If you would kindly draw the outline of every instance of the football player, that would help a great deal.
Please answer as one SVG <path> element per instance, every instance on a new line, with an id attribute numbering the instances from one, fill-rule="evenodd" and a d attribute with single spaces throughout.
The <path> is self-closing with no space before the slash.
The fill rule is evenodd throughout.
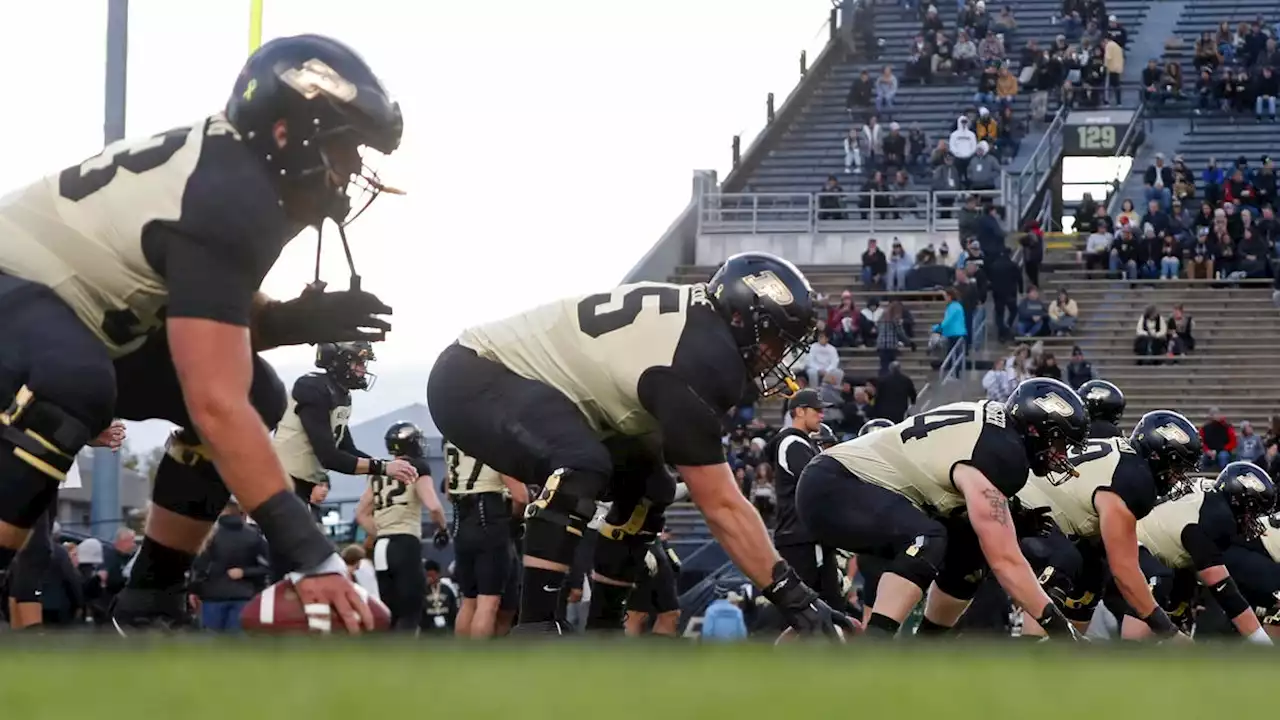
<path id="1" fill-rule="evenodd" d="M 426 591 L 422 552 L 422 510 L 426 508 L 436 528 L 435 544 L 439 547 L 448 545 L 447 523 L 441 502 L 434 489 L 421 430 L 413 423 L 402 421 L 390 426 L 385 434 L 386 449 L 396 461 L 413 467 L 413 476 L 408 483 L 390 474 L 372 474 L 357 504 L 356 521 L 370 534 L 376 536 L 372 553 L 380 597 L 391 612 L 393 630 L 412 632 L 418 628 Z"/>
<path id="2" fill-rule="evenodd" d="M 644 567 L 628 599 L 624 633 L 628 636 L 639 636 L 649 632 L 653 635 L 664 637 L 677 637 L 680 612 L 677 584 L 682 565 L 678 554 L 668 545 L 669 531 L 664 529 L 652 543 L 644 558 Z"/>
<path id="3" fill-rule="evenodd" d="M 1084 403 L 1090 419 L 1090 438 L 1099 438 L 1124 437 L 1118 425 L 1126 407 L 1126 402 L 1123 394 L 1117 386 L 1107 381 L 1094 379 L 1086 382 L 1080 386 L 1078 393 Z"/>
<path id="4" fill-rule="evenodd" d="M 948 631 L 965 610 L 988 566 L 1016 604 L 1027 609 L 1052 636 L 1075 637 L 1075 630 L 1042 589 L 1019 547 L 1008 502 L 1026 483 L 1029 469 L 1041 474 L 1073 472 L 1067 452 L 1083 444 L 1087 434 L 1087 417 L 1080 399 L 1067 385 L 1051 379 L 1031 379 L 1019 384 L 1007 402 L 964 402 L 945 405 L 831 448 L 810 463 L 803 472 L 796 497 L 801 521 L 820 543 L 865 555 L 875 555 L 892 560 L 879 581 L 867 631 L 893 635 L 928 590 L 922 634 Z"/>
<path id="5" fill-rule="evenodd" d="M 892 427 L 894 423 L 887 419 L 881 418 L 878 418 L 866 421 L 859 430 L 858 436 L 866 435 L 874 431 Z"/>
<path id="6" fill-rule="evenodd" d="M 454 629 L 458 637 L 489 638 L 494 636 L 497 615 L 509 580 L 513 551 L 511 535 L 512 504 L 527 505 L 527 489 L 519 481 L 501 474 L 464 453 L 446 439 L 445 446 L 447 491 L 453 506 L 453 534 L 455 545 L 455 577 L 461 589 L 461 604 Z"/>
<path id="7" fill-rule="evenodd" d="M 887 565 L 885 560 L 877 556 L 864 554 L 860 556 L 851 555 L 849 560 L 850 574 L 857 573 L 861 574 L 863 579 L 863 586 L 860 598 L 863 606 L 862 619 L 864 625 L 869 621 L 875 601 L 876 588 Z M 876 418 L 865 422 L 860 428 L 858 433 L 859 437 L 893 426 L 893 422 L 883 418 Z M 837 443 L 833 441 L 823 447 L 824 451 Z"/>
<path id="8" fill-rule="evenodd" d="M 733 560 L 799 630 L 837 635 L 837 627 L 853 628 L 848 619 L 830 609 L 776 554 L 760 516 L 735 485 L 721 442 L 721 418 L 739 401 L 750 378 L 765 396 L 796 387 L 785 358 L 808 346 L 816 325 L 813 291 L 803 274 L 789 262 L 765 253 L 745 253 L 729 257 L 706 284 L 637 283 L 596 294 L 557 301 L 500 321 L 470 328 L 438 358 L 427 387 L 431 414 L 444 434 L 461 449 L 499 472 L 522 479 L 548 478 L 539 498 L 531 504 L 526 525 L 520 625 L 555 633 L 558 597 L 578 541 L 610 479 L 614 460 L 601 440 L 603 436 L 651 437 L 666 460 L 675 465 L 711 530 Z M 619 540 L 610 543 L 602 533 L 597 555 L 597 573 L 618 583 L 593 586 L 592 614 L 598 603 L 621 609 L 652 538 L 663 526 L 661 514 L 642 501 L 629 508 L 615 501 L 607 524 L 618 528 Z"/>
<path id="9" fill-rule="evenodd" d="M 301 376 L 294 384 L 286 410 L 276 429 L 273 446 L 299 497 L 311 507 L 323 501 L 328 491 L 328 471 L 351 475 L 392 478 L 404 486 L 413 484 L 422 473 L 408 461 L 397 458 L 378 460 L 356 448 L 348 429 L 352 402 L 351 391 L 369 389 L 375 376 L 368 372 L 368 363 L 376 359 L 370 344 L 364 341 L 318 344 L 315 365 L 321 370 Z"/>
<path id="10" fill-rule="evenodd" d="M 1220 607 L 1239 633 L 1252 643 L 1271 644 L 1270 638 L 1224 563 L 1223 554 L 1237 536 L 1249 541 L 1258 539 L 1263 534 L 1265 517 L 1275 505 L 1276 490 L 1267 473 L 1251 462 L 1229 463 L 1206 489 L 1189 488 L 1180 496 L 1160 504 L 1138 524 L 1138 538 L 1145 556 L 1144 575 L 1155 580 L 1154 593 L 1173 618 L 1188 627 L 1191 621 L 1190 603 L 1198 580 L 1208 589 L 1208 596 Z M 1150 635 L 1150 628 L 1113 588 L 1103 600 L 1115 615 L 1121 618 L 1121 636 L 1126 639 L 1142 639 Z"/>
<path id="11" fill-rule="evenodd" d="M 384 337 L 388 307 L 364 291 L 326 292 L 317 284 L 294 301 L 274 302 L 255 292 L 287 242 L 306 227 L 348 220 L 353 176 L 373 193 L 384 187 L 363 167 L 362 147 L 390 153 L 399 147 L 402 115 L 370 67 L 351 49 L 329 38 L 309 35 L 276 39 L 253 54 L 237 79 L 224 112 L 149 138 L 112 144 L 100 154 L 0 199 L 0 409 L 0 568 L 5 568 L 45 510 L 78 451 L 110 425 L 112 418 L 168 420 L 180 426 L 157 470 L 145 539 L 115 613 L 117 624 L 183 619 L 183 577 L 231 491 L 258 523 L 272 544 L 299 572 L 297 587 L 305 602 L 335 608 L 350 631 L 372 625 L 372 617 L 347 577 L 340 557 L 292 491 L 267 434 L 284 412 L 286 398 L 280 379 L 255 352 L 276 346 Z"/>
<path id="12" fill-rule="evenodd" d="M 828 425 L 824 423 L 820 423 L 817 431 L 809 433 L 809 438 L 817 447 L 821 451 L 838 444 L 839 439 Z"/>
<path id="13" fill-rule="evenodd" d="M 1104 564 L 1124 601 L 1153 632 L 1162 637 L 1178 635 L 1178 629 L 1154 597 L 1139 562 L 1137 523 L 1151 512 L 1158 497 L 1183 482 L 1199 461 L 1202 445 L 1194 424 L 1176 412 L 1161 410 L 1148 413 L 1139 420 L 1129 438 L 1092 439 L 1070 459 L 1079 476 L 1060 483 L 1048 477 L 1033 475 L 1017 497 L 1023 507 L 1043 514 L 1052 526 L 1042 536 L 1024 539 L 1023 550 L 1041 576 L 1041 583 L 1062 601 L 1064 613 L 1083 633 L 1103 592 L 1105 581 Z M 1023 634 L 1038 635 L 1039 628 L 1024 617 Z"/>

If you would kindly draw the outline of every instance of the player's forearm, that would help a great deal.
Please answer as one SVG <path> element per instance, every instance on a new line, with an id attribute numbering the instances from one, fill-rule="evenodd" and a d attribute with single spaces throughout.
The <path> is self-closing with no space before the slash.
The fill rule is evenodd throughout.
<path id="1" fill-rule="evenodd" d="M 1109 565 L 1118 589 L 1126 603 L 1142 618 L 1147 618 L 1158 606 L 1148 583 L 1135 559 L 1132 564 L 1111 562 Z"/>
<path id="2" fill-rule="evenodd" d="M 713 536 L 720 543 L 737 567 L 758 587 L 767 587 L 772 581 L 772 569 L 780 559 L 769 537 L 767 529 L 755 508 L 739 493 L 735 493 L 706 506 L 700 505 Z"/>
<path id="3" fill-rule="evenodd" d="M 225 484 L 245 510 L 251 513 L 260 505 L 274 495 L 289 488 L 283 468 L 272 447 L 266 428 L 257 412 L 246 399 L 224 402 L 214 401 L 190 409 L 201 437 L 210 448 L 214 463 Z"/>
<path id="4" fill-rule="evenodd" d="M 1040 585 L 1030 565 L 1020 553 L 1011 553 L 1007 556 L 990 559 L 990 566 L 999 583 L 1005 590 L 1016 605 L 1031 613 L 1035 616 L 1039 616 L 1047 604 L 1052 602 Z"/>
<path id="5" fill-rule="evenodd" d="M 254 352 L 259 352 L 271 349 L 275 347 L 263 339 L 259 329 L 262 310 L 274 301 L 262 292 L 255 292 L 252 302 L 250 320 L 251 344 Z"/>

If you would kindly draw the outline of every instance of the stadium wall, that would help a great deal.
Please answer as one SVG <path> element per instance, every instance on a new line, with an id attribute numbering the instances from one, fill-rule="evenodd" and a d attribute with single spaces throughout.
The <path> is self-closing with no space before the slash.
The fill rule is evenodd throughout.
<path id="1" fill-rule="evenodd" d="M 883 242 L 893 239 L 901 242 L 906 253 L 911 256 L 931 243 L 939 245 L 945 242 L 959 253 L 958 231 L 899 233 L 886 232 L 868 233 L 734 234 L 703 234 L 696 238 L 693 265 L 714 267 L 733 254 L 749 251 L 763 251 L 784 257 L 799 265 L 860 265 L 862 254 L 866 249 L 868 239 L 876 238 Z"/>

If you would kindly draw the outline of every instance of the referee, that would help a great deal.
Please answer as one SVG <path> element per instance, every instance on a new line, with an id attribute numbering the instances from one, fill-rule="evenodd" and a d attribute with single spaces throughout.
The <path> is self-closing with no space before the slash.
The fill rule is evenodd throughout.
<path id="1" fill-rule="evenodd" d="M 797 391 L 788 404 L 791 426 L 779 432 L 767 446 L 767 458 L 775 469 L 776 519 L 774 542 L 781 557 L 794 568 L 804 583 L 815 589 L 831 607 L 844 607 L 846 602 L 841 591 L 840 574 L 834 549 L 816 544 L 799 522 L 794 504 L 798 478 L 804 467 L 820 451 L 809 435 L 820 431 L 825 409 L 831 405 L 823 402 L 815 389 Z"/>

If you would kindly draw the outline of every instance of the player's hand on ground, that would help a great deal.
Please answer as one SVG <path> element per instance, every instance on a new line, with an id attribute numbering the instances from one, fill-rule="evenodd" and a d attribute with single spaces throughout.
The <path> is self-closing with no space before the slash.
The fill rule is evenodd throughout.
<path id="1" fill-rule="evenodd" d="M 844 614 L 833 609 L 819 598 L 818 594 L 802 582 L 796 572 L 780 560 L 773 569 L 773 582 L 761 592 L 781 613 L 789 626 L 802 635 L 821 635 L 841 641 L 859 629 L 860 625 Z"/>
<path id="2" fill-rule="evenodd" d="M 327 574 L 300 578 L 294 584 L 303 605 L 323 605 L 336 615 L 349 633 L 354 634 L 374 629 L 373 615 L 349 578 L 334 574 Z"/>
<path id="3" fill-rule="evenodd" d="M 1178 632 L 1164 640 L 1163 643 L 1179 645 L 1194 644 L 1193 638 L 1182 632 Z"/>
<path id="4" fill-rule="evenodd" d="M 126 429 L 124 423 L 119 420 L 114 420 L 111 425 L 95 438 L 87 444 L 93 447 L 101 447 L 108 448 L 114 451 L 121 448 L 126 437 Z"/>
<path id="5" fill-rule="evenodd" d="M 395 459 L 386 463 L 385 470 L 387 476 L 407 485 L 412 484 L 417 481 L 418 477 L 417 471 L 412 464 L 407 461 L 399 459 Z"/>

